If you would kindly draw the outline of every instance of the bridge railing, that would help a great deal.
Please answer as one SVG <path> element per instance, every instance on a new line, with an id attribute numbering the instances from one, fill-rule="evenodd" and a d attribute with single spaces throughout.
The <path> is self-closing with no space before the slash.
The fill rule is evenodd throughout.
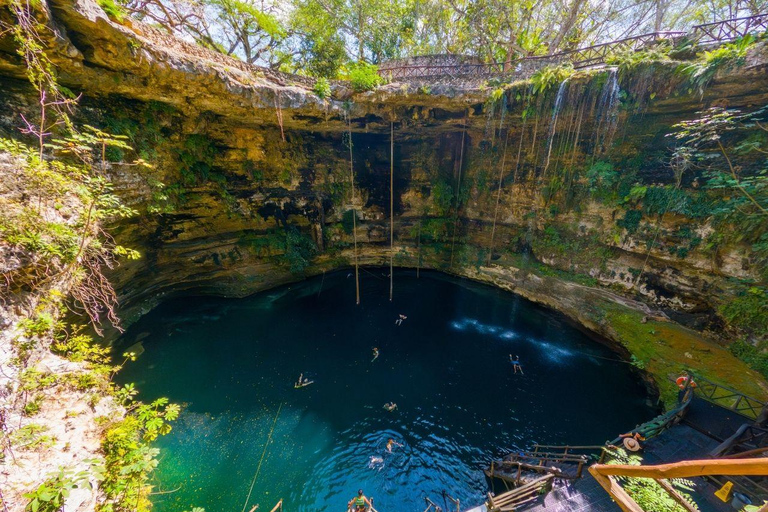
<path id="1" fill-rule="evenodd" d="M 442 64 L 438 65 L 424 64 L 393 66 L 382 65 L 379 70 L 380 75 L 390 80 L 447 77 L 482 78 L 510 74 L 518 75 L 522 78 L 548 65 L 569 62 L 577 69 L 605 63 L 609 56 L 622 52 L 636 51 L 662 41 L 673 41 L 686 36 L 693 42 L 698 44 L 725 43 L 746 35 L 768 31 L 768 13 L 752 16 L 732 19 L 694 26 L 689 32 L 675 31 L 654 32 L 544 56 L 528 56 L 502 63 L 495 62 L 478 64 L 466 63 L 450 65 Z"/>
<path id="2" fill-rule="evenodd" d="M 742 17 L 694 26 L 690 33 L 692 39 L 701 44 L 732 41 L 741 37 L 758 32 L 763 32 L 768 31 L 768 13 L 746 17 Z"/>
<path id="3" fill-rule="evenodd" d="M 746 417 L 754 420 L 758 417 L 760 413 L 768 404 L 759 400 L 746 395 L 731 388 L 714 382 L 700 376 L 695 376 L 694 379 L 697 385 L 695 391 L 697 396 L 720 406 L 738 413 Z"/>

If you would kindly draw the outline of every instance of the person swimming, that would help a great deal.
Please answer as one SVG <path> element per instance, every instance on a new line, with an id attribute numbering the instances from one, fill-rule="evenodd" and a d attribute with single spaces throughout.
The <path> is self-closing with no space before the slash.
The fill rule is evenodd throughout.
<path id="1" fill-rule="evenodd" d="M 352 499 L 348 502 L 348 510 L 356 512 L 362 512 L 372 507 L 371 501 L 365 496 L 362 489 L 360 489 L 357 496 Z"/>
<path id="2" fill-rule="evenodd" d="M 298 381 L 294 384 L 294 388 L 300 388 L 305 387 L 315 382 L 304 378 L 302 372 L 299 377 Z"/>
<path id="3" fill-rule="evenodd" d="M 510 362 L 513 366 L 514 373 L 516 374 L 519 370 L 522 376 L 523 375 L 524 375 L 521 364 L 519 358 L 520 357 L 516 355 L 513 360 L 513 358 L 511 354 L 509 355 L 510 361 Z"/>
<path id="4" fill-rule="evenodd" d="M 376 360 L 379 356 L 379 349 L 376 347 L 374 347 L 373 350 L 373 359 L 370 361 L 372 362 Z"/>
<path id="5" fill-rule="evenodd" d="M 393 453 L 392 452 L 393 447 L 397 446 L 398 447 L 402 447 L 403 445 L 394 441 L 394 439 L 390 438 L 387 443 L 386 448 L 389 453 Z"/>
<path id="6" fill-rule="evenodd" d="M 391 403 L 385 403 L 383 407 L 384 408 L 389 412 L 393 412 L 396 408 L 397 410 L 397 404 L 393 402 L 389 402 Z"/>
<path id="7" fill-rule="evenodd" d="M 399 318 L 395 322 L 397 326 L 401 325 L 404 320 L 407 319 L 407 316 L 402 314 L 399 314 Z"/>
<path id="8" fill-rule="evenodd" d="M 382 457 L 376 456 L 371 456 L 369 462 L 368 467 L 372 469 L 379 469 L 379 470 L 383 467 L 384 463 L 384 459 Z"/>

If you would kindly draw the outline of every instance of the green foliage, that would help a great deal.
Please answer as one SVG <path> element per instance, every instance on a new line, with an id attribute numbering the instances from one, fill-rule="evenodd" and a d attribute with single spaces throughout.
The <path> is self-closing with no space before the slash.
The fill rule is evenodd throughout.
<path id="1" fill-rule="evenodd" d="M 139 113 L 125 108 L 115 108 L 104 115 L 102 122 L 106 131 L 119 135 L 125 136 L 130 143 L 132 151 L 142 160 L 152 162 L 158 158 L 157 149 L 166 142 L 173 132 L 171 128 L 175 109 L 167 104 L 155 101 L 150 101 L 142 107 Z M 114 162 L 126 160 L 126 149 L 109 147 L 106 154 L 109 161 Z"/>
<path id="2" fill-rule="evenodd" d="M 719 314 L 730 324 L 738 327 L 748 332 L 760 335 L 765 335 L 766 323 L 766 318 L 768 318 L 768 288 L 757 286 L 751 286 L 740 293 L 735 297 L 722 304 L 718 309 Z"/>
<path id="3" fill-rule="evenodd" d="M 764 283 L 768 281 L 768 223 L 764 221 L 768 215 L 768 161 L 764 159 L 765 147 L 768 142 L 768 129 L 765 124 L 768 117 L 768 108 L 764 107 L 747 113 L 719 108 L 708 109 L 694 120 L 683 122 L 675 126 L 678 130 L 673 136 L 678 140 L 678 155 L 694 164 L 704 164 L 704 186 L 687 208 L 701 217 L 708 217 L 720 234 L 714 246 L 708 242 L 705 248 L 710 251 L 727 242 L 739 242 L 751 244 L 753 267 Z"/>
<path id="4" fill-rule="evenodd" d="M 317 247 L 312 238 L 302 233 L 298 230 L 294 228 L 289 228 L 286 233 L 285 244 L 285 258 L 288 264 L 290 271 L 295 274 L 301 274 L 311 264 L 311 260 L 317 253 Z"/>
<path id="5" fill-rule="evenodd" d="M 445 216 L 452 209 L 455 197 L 453 187 L 447 179 L 439 179 L 431 185 L 431 198 L 436 210 L 436 213 L 440 216 Z"/>
<path id="6" fill-rule="evenodd" d="M 575 72 L 571 63 L 557 66 L 551 65 L 537 71 L 531 76 L 532 89 L 532 93 L 536 95 L 544 94 L 557 85 L 561 83 L 571 76 Z"/>
<path id="7" fill-rule="evenodd" d="M 572 267 L 570 271 L 574 270 L 576 264 L 581 262 L 593 267 L 597 262 L 602 266 L 612 255 L 612 250 L 602 243 L 597 233 L 588 233 L 580 236 L 565 229 L 559 228 L 555 225 L 549 225 L 542 231 L 536 232 L 529 242 L 534 253 L 540 261 L 543 258 L 556 258 L 570 262 Z M 591 284 L 597 284 L 591 277 L 587 276 Z"/>
<path id="8" fill-rule="evenodd" d="M 743 340 L 737 340 L 729 346 L 729 350 L 732 354 L 748 364 L 752 368 L 768 378 L 768 352 L 762 351 L 755 346 Z"/>
<path id="9" fill-rule="evenodd" d="M 307 57 L 306 69 L 311 76 L 327 79 L 331 79 L 336 78 L 343 63 L 347 61 L 347 55 L 343 39 L 336 34 L 330 34 L 319 36 L 312 34 L 303 41 L 299 52 Z"/>
<path id="10" fill-rule="evenodd" d="M 100 512 L 142 512 L 150 510 L 151 505 L 147 496 L 150 490 L 149 475 L 157 465 L 158 448 L 150 448 L 149 443 L 161 435 L 167 434 L 171 429 L 170 422 L 176 419 L 179 413 L 179 405 L 169 404 L 167 398 L 160 398 L 149 404 L 132 403 L 129 398 L 128 407 L 133 413 L 121 420 L 110 424 L 106 429 L 102 438 L 102 449 L 105 459 L 105 470 L 101 487 L 108 500 L 98 508 Z"/>
<path id="11" fill-rule="evenodd" d="M 312 258 L 318 253 L 317 247 L 312 238 L 300 232 L 297 228 L 290 226 L 285 229 L 273 229 L 264 234 L 251 234 L 241 237 L 239 244 L 247 247 L 260 257 L 270 258 L 279 265 L 286 265 L 293 274 L 302 274 L 311 263 Z M 351 234 L 351 225 L 349 231 Z M 351 216 L 349 221 L 351 223 Z"/>
<path id="12" fill-rule="evenodd" d="M 747 52 L 755 43 L 755 38 L 751 35 L 747 35 L 731 43 L 725 44 L 712 50 L 706 51 L 693 63 L 685 64 L 681 64 L 678 68 L 677 72 L 685 78 L 691 86 L 695 87 L 701 95 L 719 68 L 726 66 L 733 67 L 743 65 Z"/>
<path id="13" fill-rule="evenodd" d="M 669 55 L 672 48 L 668 42 L 662 43 L 636 50 L 628 50 L 608 56 L 606 59 L 607 64 L 618 66 L 620 72 L 624 72 L 631 71 L 640 67 L 660 62 L 668 62 L 671 60 Z"/>
<path id="14" fill-rule="evenodd" d="M 329 81 L 324 77 L 318 78 L 313 87 L 313 92 L 321 99 L 325 99 L 331 97 L 331 89 Z"/>
<path id="15" fill-rule="evenodd" d="M 341 224 L 345 233 L 349 235 L 353 234 L 354 222 L 354 218 L 356 214 L 355 210 L 346 210 L 342 217 Z"/>
<path id="16" fill-rule="evenodd" d="M 621 227 L 627 230 L 628 233 L 632 234 L 636 232 L 638 228 L 643 215 L 641 211 L 637 210 L 627 210 L 623 218 L 616 221 L 617 226 Z"/>
<path id="17" fill-rule="evenodd" d="M 55 446 L 56 438 L 46 433 L 50 430 L 46 426 L 33 423 L 24 426 L 14 431 L 10 435 L 10 440 L 13 448 L 19 450 L 23 449 L 30 450 L 41 450 Z"/>
<path id="18" fill-rule="evenodd" d="M 182 148 L 177 151 L 177 155 L 181 165 L 182 182 L 186 185 L 193 185 L 206 182 L 215 177 L 213 167 L 215 159 L 218 153 L 216 148 L 210 137 L 202 134 L 192 134 L 185 138 Z"/>
<path id="19" fill-rule="evenodd" d="M 121 5 L 115 2 L 115 0 L 98 0 L 99 5 L 109 17 L 121 23 L 127 14 L 125 8 Z"/>
<path id="20" fill-rule="evenodd" d="M 29 500 L 27 507 L 24 509 L 28 512 L 58 512 L 63 510 L 64 503 L 74 489 L 80 488 L 88 484 L 88 471 L 75 472 L 67 468 L 60 468 L 56 474 L 50 477 L 34 491 L 24 494 L 24 498 Z"/>
<path id="21" fill-rule="evenodd" d="M 348 77 L 352 87 L 355 92 L 362 92 L 369 91 L 374 89 L 383 83 L 382 77 L 378 74 L 378 66 L 363 62 L 359 62 L 351 67 L 348 73 Z"/>
<path id="22" fill-rule="evenodd" d="M 643 510 L 658 512 L 686 512 L 686 509 L 675 501 L 664 488 L 659 485 L 655 480 L 646 478 L 618 477 L 624 489 Z M 612 452 L 611 459 L 607 464 L 641 465 L 643 458 L 639 455 L 629 453 L 620 448 Z M 680 479 L 670 479 L 669 483 L 674 486 L 689 504 L 696 510 L 698 509 L 690 494 L 694 489 L 694 484 L 690 480 Z"/>

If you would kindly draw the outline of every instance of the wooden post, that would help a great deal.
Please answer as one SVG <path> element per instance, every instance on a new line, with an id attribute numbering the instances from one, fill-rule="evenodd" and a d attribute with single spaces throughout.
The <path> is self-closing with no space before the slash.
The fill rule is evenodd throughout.
<path id="1" fill-rule="evenodd" d="M 666 480 L 660 479 L 655 480 L 672 498 L 676 502 L 688 512 L 698 512 L 698 509 L 694 507 L 675 489 Z"/>
<path id="2" fill-rule="evenodd" d="M 691 460 L 667 464 L 642 466 L 620 465 L 592 465 L 589 470 L 593 474 L 598 473 L 605 476 L 611 475 L 644 478 L 662 479 L 679 478 L 689 478 L 699 476 L 719 475 L 728 476 L 768 476 L 768 465 L 763 457 L 754 459 L 717 459 Z"/>
<path id="3" fill-rule="evenodd" d="M 521 472 L 522 466 L 519 462 L 517 465 L 516 480 L 516 485 L 520 486 Z"/>
<path id="4" fill-rule="evenodd" d="M 488 507 L 489 511 L 493 512 L 495 509 L 496 508 L 494 502 L 492 494 L 489 492 L 488 494 L 487 492 L 488 502 Z"/>
<path id="5" fill-rule="evenodd" d="M 604 489 L 624 512 L 644 512 L 640 506 L 629 496 L 619 484 L 609 477 L 603 475 L 596 471 L 593 471 L 594 465 L 588 469 L 595 479 Z"/>

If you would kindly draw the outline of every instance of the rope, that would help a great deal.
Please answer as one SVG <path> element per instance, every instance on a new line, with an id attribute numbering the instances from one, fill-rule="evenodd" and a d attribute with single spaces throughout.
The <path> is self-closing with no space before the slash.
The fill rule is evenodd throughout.
<path id="1" fill-rule="evenodd" d="M 247 505 L 252 493 L 252 491 L 258 476 L 268 448 L 269 444 L 271 441 L 273 432 L 275 428 L 283 403 L 281 403 L 276 414 L 271 428 L 268 435 L 268 438 L 265 444 L 263 452 L 255 473 L 246 499 L 243 507 L 241 512 L 245 512 Z"/>

